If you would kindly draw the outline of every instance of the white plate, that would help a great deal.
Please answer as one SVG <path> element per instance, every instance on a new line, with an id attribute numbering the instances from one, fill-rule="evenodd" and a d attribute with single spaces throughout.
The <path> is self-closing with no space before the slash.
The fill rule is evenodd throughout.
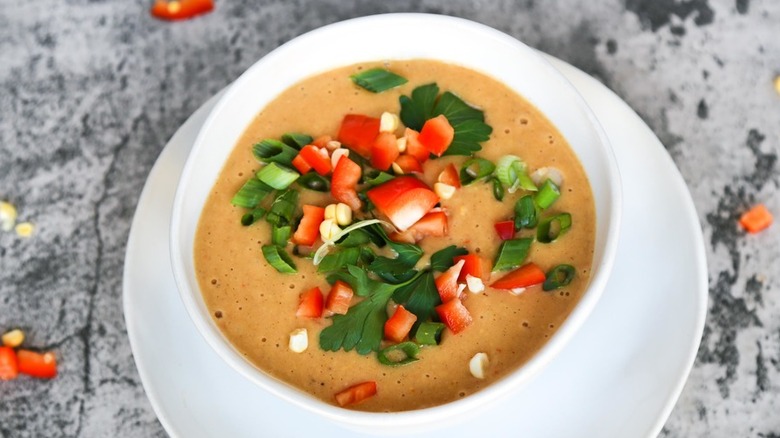
<path id="1" fill-rule="evenodd" d="M 694 360 L 703 330 L 707 304 L 707 274 L 703 241 L 694 206 L 681 175 L 657 138 L 635 113 L 606 87 L 572 66 L 550 59 L 580 91 L 604 126 L 616 154 L 624 185 L 623 229 L 612 277 L 595 310 L 570 343 L 533 381 L 501 403 L 462 423 L 442 425 L 435 434 L 454 436 L 636 437 L 655 436 L 661 429 L 681 391 Z M 138 203 L 127 246 L 124 275 L 124 312 L 131 345 L 144 388 L 164 428 L 173 436 L 191 437 L 310 436 L 346 436 L 354 433 L 273 396 L 252 385 L 220 359 L 197 332 L 182 305 L 171 273 L 168 246 L 172 200 L 184 163 L 199 128 L 217 99 L 210 99 L 178 130 L 161 154 L 151 172 Z"/>

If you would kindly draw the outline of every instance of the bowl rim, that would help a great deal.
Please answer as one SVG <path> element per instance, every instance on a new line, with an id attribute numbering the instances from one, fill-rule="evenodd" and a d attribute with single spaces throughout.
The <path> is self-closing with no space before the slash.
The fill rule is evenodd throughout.
<path id="1" fill-rule="evenodd" d="M 327 25 L 305 33 L 285 43 L 262 57 L 240 75 L 219 100 L 201 128 L 186 161 L 175 195 L 170 230 L 171 263 L 179 295 L 191 320 L 212 349 L 237 372 L 260 387 L 287 401 L 346 425 L 359 426 L 405 425 L 419 426 L 457 415 L 472 413 L 507 395 L 532 379 L 565 347 L 590 314 L 603 293 L 614 263 L 622 213 L 622 190 L 617 162 L 608 139 L 600 123 L 581 95 L 567 79 L 534 49 L 515 38 L 491 27 L 466 19 L 442 15 L 418 13 L 392 13 L 355 18 Z M 283 382 L 259 369 L 241 357 L 218 329 L 208 313 L 204 314 L 198 301 L 202 297 L 198 287 L 191 287 L 184 269 L 185 260 L 181 250 L 181 231 L 179 226 L 183 218 L 183 201 L 186 194 L 186 182 L 196 174 L 195 159 L 205 147 L 205 139 L 209 131 L 220 121 L 222 113 L 265 66 L 273 64 L 284 52 L 297 50 L 354 27 L 409 26 L 418 24 L 441 26 L 459 30 L 507 45 L 542 69 L 553 78 L 582 113 L 598 140 L 600 159 L 606 172 L 607 194 L 607 217 L 598 217 L 597 225 L 609 223 L 603 234 L 604 245 L 598 265 L 595 255 L 589 285 L 567 318 L 545 344 L 523 365 L 489 386 L 465 398 L 440 405 L 408 411 L 384 413 L 358 411 L 342 408 L 329 404 Z M 307 76 L 333 69 L 337 64 L 308 70 Z M 429 54 L 425 56 L 411 56 L 402 59 L 438 59 Z M 461 65 L 490 74 L 467 63 Z M 370 60 L 356 58 L 353 63 Z M 235 147 L 234 142 L 229 145 L 229 151 Z M 254 110 L 254 114 L 266 103 Z M 380 56 L 372 59 L 387 59 Z"/>

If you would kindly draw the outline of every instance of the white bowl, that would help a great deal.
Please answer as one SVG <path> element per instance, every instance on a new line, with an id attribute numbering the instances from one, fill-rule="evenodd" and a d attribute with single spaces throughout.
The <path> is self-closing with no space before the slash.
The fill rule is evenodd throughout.
<path id="1" fill-rule="evenodd" d="M 323 27 L 296 38 L 270 53 L 247 70 L 222 97 L 201 129 L 186 163 L 174 200 L 171 228 L 171 253 L 173 272 L 184 304 L 197 329 L 219 356 L 248 380 L 286 400 L 347 426 L 373 432 L 401 432 L 404 428 L 417 429 L 470 413 L 519 388 L 536 374 L 565 346 L 591 312 L 604 289 L 614 260 L 621 214 L 621 184 L 614 156 L 605 134 L 583 99 L 569 82 L 534 50 L 505 34 L 480 24 L 452 17 L 422 14 L 390 14 L 355 19 Z M 243 358 L 221 333 L 205 305 L 196 277 L 193 256 L 193 242 L 201 211 L 225 161 L 239 138 L 258 112 L 280 92 L 299 81 L 330 69 L 365 61 L 411 59 L 436 59 L 480 71 L 505 83 L 539 108 L 563 134 L 579 158 L 589 178 L 595 198 L 597 224 L 591 283 L 575 309 L 555 334 L 531 360 L 508 376 L 485 389 L 463 399 L 436 407 L 397 413 L 372 413 L 352 411 L 327 404 L 264 373 Z"/>

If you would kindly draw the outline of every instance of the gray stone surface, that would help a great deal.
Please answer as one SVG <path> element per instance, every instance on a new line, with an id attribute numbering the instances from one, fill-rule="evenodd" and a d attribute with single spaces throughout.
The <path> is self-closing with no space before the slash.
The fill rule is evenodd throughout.
<path id="1" fill-rule="evenodd" d="M 755 202 L 764 202 L 778 214 L 780 98 L 771 85 L 780 68 L 780 2 L 773 0 L 693 0 L 489 1 L 485 0 L 367 1 L 217 1 L 216 12 L 192 21 L 165 24 L 149 17 L 150 1 L 0 0 L 0 198 L 17 204 L 21 220 L 32 220 L 39 228 L 30 240 L 0 232 L 0 330 L 20 326 L 29 334 L 27 345 L 58 351 L 61 375 L 50 383 L 24 378 L 0 384 L 0 437 L 75 436 L 156 436 L 165 434 L 146 399 L 131 354 L 122 313 L 122 265 L 131 219 L 144 181 L 162 147 L 187 116 L 259 58 L 290 38 L 322 25 L 357 16 L 396 11 L 421 11 L 461 16 L 493 26 L 594 75 L 625 99 L 655 131 L 677 164 L 693 195 L 707 245 L 710 299 L 707 326 L 691 377 L 661 435 L 673 437 L 708 436 L 780 437 L 780 301 L 777 264 L 780 240 L 776 226 L 758 236 L 747 236 L 734 225 L 739 212 Z"/>

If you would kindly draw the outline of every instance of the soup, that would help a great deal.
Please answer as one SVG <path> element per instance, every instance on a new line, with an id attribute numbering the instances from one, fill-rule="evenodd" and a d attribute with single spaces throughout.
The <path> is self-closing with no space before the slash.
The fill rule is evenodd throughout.
<path id="1" fill-rule="evenodd" d="M 428 59 L 352 65 L 316 75 L 285 90 L 256 116 L 228 158 L 202 212 L 196 237 L 194 260 L 204 299 L 222 333 L 244 357 L 263 371 L 326 402 L 364 411 L 391 412 L 424 408 L 457 400 L 492 384 L 528 361 L 547 341 L 571 312 L 588 285 L 595 238 L 595 212 L 591 189 L 581 165 L 560 133 L 535 107 L 500 82 L 469 69 Z M 357 85 L 353 77 L 373 76 L 391 83 L 388 89 L 373 93 Z M 242 191 L 249 181 L 261 180 L 271 185 L 249 194 Z M 343 286 L 350 291 L 343 301 L 327 299 Z"/>

